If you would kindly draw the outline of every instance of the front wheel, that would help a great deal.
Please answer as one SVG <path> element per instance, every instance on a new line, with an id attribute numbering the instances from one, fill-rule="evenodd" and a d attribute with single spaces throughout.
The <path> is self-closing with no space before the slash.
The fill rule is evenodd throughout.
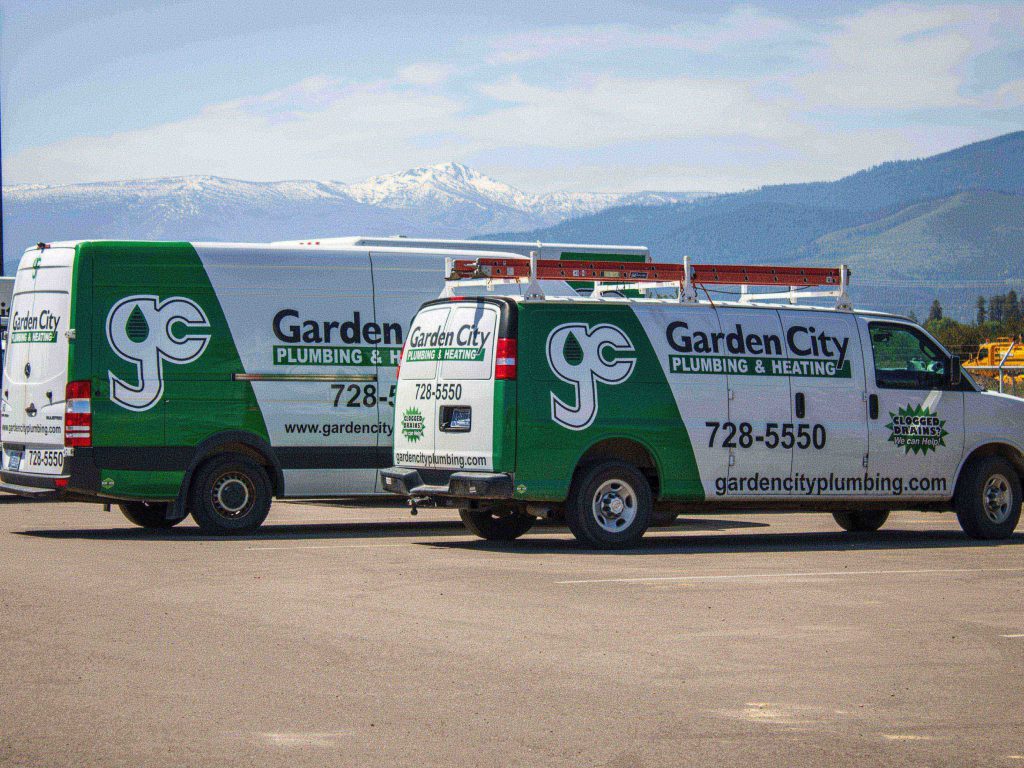
<path id="1" fill-rule="evenodd" d="M 840 527 L 849 532 L 874 532 L 881 528 L 889 516 L 889 511 L 853 511 L 851 512 L 834 512 L 833 517 Z"/>
<path id="2" fill-rule="evenodd" d="M 998 456 L 990 456 L 971 463 L 964 471 L 959 484 L 954 502 L 958 519 L 962 529 L 970 537 L 984 540 L 1009 538 L 1013 533 L 1021 516 L 1022 492 L 1020 479 L 1012 464 Z"/>
<path id="3" fill-rule="evenodd" d="M 272 486 L 265 470 L 247 457 L 228 454 L 215 457 L 203 464 L 197 472 L 191 487 L 190 502 L 192 516 L 203 532 L 215 535 L 242 534 L 251 532 L 258 528 L 268 515 L 272 498 Z"/>
<path id="4" fill-rule="evenodd" d="M 512 510 L 474 510 L 461 508 L 459 512 L 461 519 L 468 530 L 477 536 L 486 540 L 495 541 L 511 541 L 517 539 L 529 530 L 535 522 L 535 518 Z"/>
<path id="5" fill-rule="evenodd" d="M 148 529 L 169 529 L 183 520 L 184 516 L 173 519 L 167 519 L 167 512 L 171 504 L 170 502 L 127 501 L 119 503 L 118 507 L 125 518 L 135 525 Z"/>
<path id="6" fill-rule="evenodd" d="M 586 545 L 601 549 L 626 548 L 635 546 L 651 523 L 653 503 L 650 485 L 642 473 L 631 465 L 618 461 L 606 461 L 581 470 L 571 489 L 566 511 L 566 522 L 576 538 Z"/>

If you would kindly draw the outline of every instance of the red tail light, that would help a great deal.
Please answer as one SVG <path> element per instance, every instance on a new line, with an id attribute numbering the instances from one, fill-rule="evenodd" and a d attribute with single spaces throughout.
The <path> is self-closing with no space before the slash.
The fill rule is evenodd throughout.
<path id="1" fill-rule="evenodd" d="M 396 368 L 396 381 L 398 378 L 400 373 L 401 363 L 404 357 L 404 353 L 406 346 L 407 340 L 403 342 L 400 352 L 398 364 Z"/>
<path id="2" fill-rule="evenodd" d="M 516 379 L 517 373 L 517 340 L 513 338 L 498 338 L 496 345 L 495 379 L 504 380 L 512 380 Z"/>
<path id="3" fill-rule="evenodd" d="M 91 402 L 91 382 L 87 380 L 67 382 L 65 396 L 65 418 L 64 423 L 65 447 L 86 447 L 91 446 L 91 431 L 92 425 Z"/>

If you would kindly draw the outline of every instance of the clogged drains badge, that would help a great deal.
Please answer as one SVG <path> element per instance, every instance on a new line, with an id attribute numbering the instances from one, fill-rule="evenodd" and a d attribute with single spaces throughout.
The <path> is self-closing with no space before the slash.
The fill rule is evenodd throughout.
<path id="1" fill-rule="evenodd" d="M 909 405 L 905 408 L 899 408 L 897 413 L 890 412 L 890 422 L 887 426 L 891 433 L 888 440 L 905 449 L 905 453 L 926 454 L 929 450 L 934 451 L 938 448 L 945 446 L 944 438 L 948 433 L 944 428 L 945 420 L 939 418 L 937 414 L 928 408 L 921 405 Z"/>
<path id="2" fill-rule="evenodd" d="M 418 442 L 421 438 L 425 430 L 425 422 L 422 413 L 416 407 L 412 407 L 405 410 L 402 416 L 401 427 L 403 436 L 411 442 Z"/>

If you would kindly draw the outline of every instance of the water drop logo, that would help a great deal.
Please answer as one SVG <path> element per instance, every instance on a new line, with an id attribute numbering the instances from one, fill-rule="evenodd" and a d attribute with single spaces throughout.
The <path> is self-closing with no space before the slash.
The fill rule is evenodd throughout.
<path id="1" fill-rule="evenodd" d="M 592 326 L 580 323 L 567 323 L 552 329 L 547 340 L 547 359 L 550 367 L 557 377 L 573 386 L 575 403 L 567 403 L 551 392 L 551 414 L 554 421 L 566 428 L 577 431 L 585 429 L 593 423 L 598 413 L 598 384 L 615 385 L 622 383 L 632 374 L 636 363 L 636 357 L 622 355 L 636 350 L 625 332 L 617 327 L 607 324 Z M 617 355 L 613 360 L 606 357 L 609 353 Z"/>
<path id="2" fill-rule="evenodd" d="M 183 365 L 193 362 L 203 354 L 210 340 L 208 316 L 199 305 L 187 298 L 173 297 L 161 301 L 157 296 L 139 295 L 124 298 L 112 307 L 106 320 L 106 337 L 113 351 L 121 358 L 135 365 L 138 384 L 133 384 L 108 371 L 111 400 L 124 408 L 134 411 L 145 411 L 155 406 L 161 400 L 164 390 L 163 367 L 165 363 Z"/>

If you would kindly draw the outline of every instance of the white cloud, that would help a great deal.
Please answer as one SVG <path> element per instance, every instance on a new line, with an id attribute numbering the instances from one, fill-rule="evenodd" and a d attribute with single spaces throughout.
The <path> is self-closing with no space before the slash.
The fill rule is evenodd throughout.
<path id="1" fill-rule="evenodd" d="M 623 142 L 718 136 L 792 137 L 803 132 L 789 117 L 783 105 L 759 98 L 746 83 L 727 80 L 712 80 L 682 77 L 658 79 L 634 79 L 600 76 L 558 89 L 528 85 L 517 77 L 480 87 L 485 95 L 507 104 L 475 118 L 466 124 L 464 131 L 479 143 L 485 142 L 573 149 L 598 147 Z"/>
<path id="2" fill-rule="evenodd" d="M 439 85 L 451 77 L 455 70 L 453 66 L 434 62 L 421 62 L 402 67 L 398 72 L 398 79 L 403 82 L 421 86 L 434 86 Z"/>
<path id="3" fill-rule="evenodd" d="M 5 160 L 5 181 L 45 183 L 190 174 L 213 174 L 263 180 L 288 178 L 355 179 L 386 169 L 400 169 L 423 161 L 422 142 L 437 132 L 451 130 L 460 105 L 447 97 L 415 89 L 397 87 L 393 82 L 345 83 L 318 76 L 260 96 L 211 105 L 193 117 L 143 129 L 98 136 L 79 137 L 45 146 L 25 150 Z M 450 149 L 440 142 L 435 159 L 447 159 Z"/>
<path id="4" fill-rule="evenodd" d="M 970 59 L 997 46 L 1005 24 L 1014 17 L 994 6 L 974 5 L 950 5 L 929 7 L 899 3 L 881 6 L 841 20 L 836 30 L 822 35 L 810 62 L 815 71 L 796 80 L 794 85 L 812 109 L 845 108 L 896 110 L 954 107 L 973 103 L 963 92 L 966 65 Z"/>
<path id="5" fill-rule="evenodd" d="M 797 24 L 781 16 L 772 15 L 753 7 L 742 7 L 732 11 L 713 23 L 697 23 L 681 24 L 657 30 L 625 25 L 593 25 L 542 29 L 499 37 L 491 40 L 488 62 L 492 64 L 514 64 L 551 58 L 576 51 L 584 51 L 588 53 L 651 49 L 684 50 L 700 53 L 712 53 L 758 43 L 767 43 L 805 34 Z"/>
<path id="6" fill-rule="evenodd" d="M 512 150 L 546 155 L 550 164 L 509 177 L 526 188 L 579 187 L 635 189 L 639 186 L 733 188 L 771 181 L 828 178 L 893 157 L 919 156 L 999 132 L 984 126 L 984 112 L 1024 105 L 1024 81 L 964 86 L 974 58 L 1022 37 L 1024 10 L 1005 6 L 889 4 L 846 16 L 828 25 L 813 25 L 750 8 L 738 8 L 715 21 L 656 30 L 617 25 L 540 30 L 486 42 L 496 66 L 457 64 L 426 61 L 408 63 L 386 78 L 356 83 L 319 75 L 267 93 L 210 105 L 189 118 L 141 129 L 77 138 L 24 150 L 5 159 L 5 181 L 43 183 L 188 174 L 213 174 L 261 180 L 303 178 L 351 180 L 452 158 L 497 157 Z M 726 65 L 714 74 L 694 75 L 684 62 L 657 75 L 626 77 L 615 73 L 623 53 L 659 48 L 714 55 L 716 63 L 757 48 L 772 55 L 757 76 L 730 75 Z M 702 141 L 721 147 L 735 143 L 760 148 L 742 161 L 702 155 L 692 148 Z M 958 128 L 956 116 L 930 124 L 899 116 L 900 111 L 942 108 L 963 111 L 965 128 Z M 544 74 L 529 80 L 518 74 L 500 77 L 517 63 L 539 61 Z M 590 72 L 557 58 L 574 50 L 593 54 Z M 577 183 L 568 181 L 561 157 L 581 157 Z M 628 167 L 615 154 L 627 145 L 640 160 Z M 856 109 L 856 129 L 843 122 Z"/>

